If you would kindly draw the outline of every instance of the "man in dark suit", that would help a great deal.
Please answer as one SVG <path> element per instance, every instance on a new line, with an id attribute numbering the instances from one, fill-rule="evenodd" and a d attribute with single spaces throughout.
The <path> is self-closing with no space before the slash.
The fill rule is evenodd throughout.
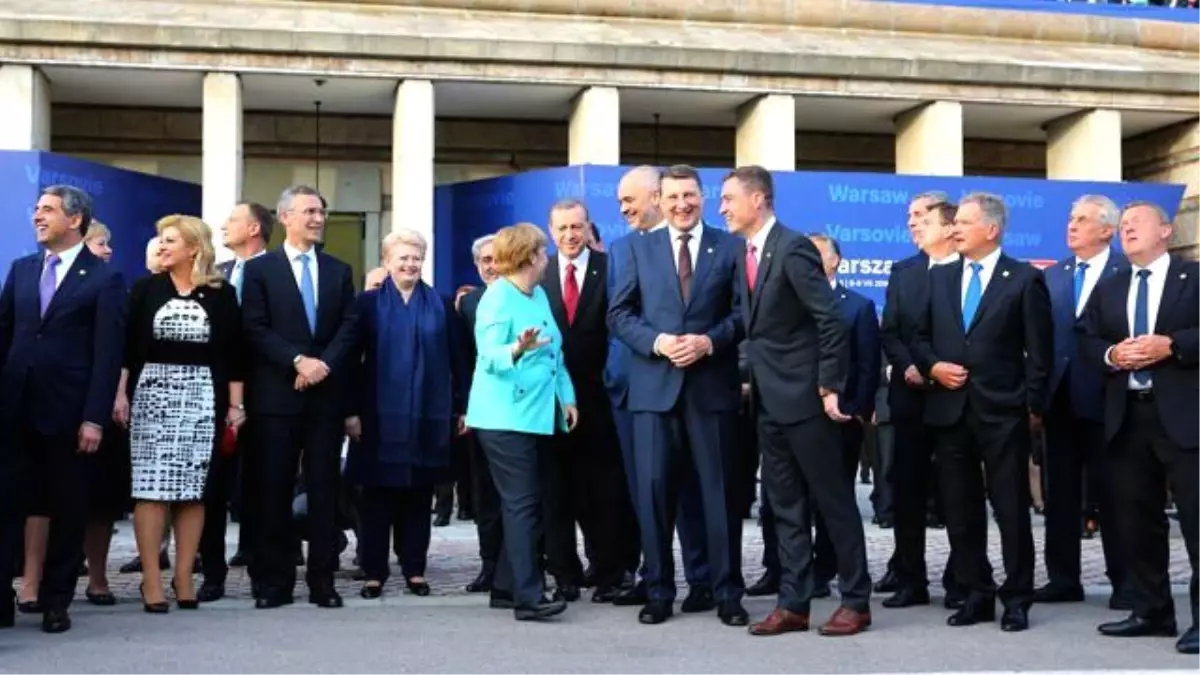
<path id="1" fill-rule="evenodd" d="M 230 456 L 217 453 L 213 458 L 204 495 L 205 521 L 199 549 L 204 579 L 196 598 L 201 602 L 211 602 L 223 598 L 229 566 L 246 566 L 253 535 L 253 509 L 244 508 L 246 488 L 248 482 L 246 458 L 254 454 L 249 445 L 253 434 L 244 424 L 239 433 L 237 454 Z M 274 218 L 266 206 L 251 202 L 243 202 L 235 206 L 222 229 L 223 244 L 234 253 L 235 258 L 217 265 L 218 270 L 233 285 L 240 304 L 243 297 L 245 263 L 265 253 L 274 225 Z M 227 562 L 225 557 L 228 510 L 231 500 L 244 507 L 238 509 L 240 515 L 238 547 L 232 559 Z"/>
<path id="2" fill-rule="evenodd" d="M 834 292 L 841 321 L 846 333 L 847 355 L 845 384 L 839 396 L 839 408 L 849 419 L 838 425 L 841 441 L 841 456 L 844 463 L 845 477 L 852 489 L 861 456 L 865 430 L 874 412 L 875 394 L 879 381 L 880 357 L 879 325 L 875 305 L 870 299 L 838 283 L 837 270 L 841 260 L 840 248 L 836 240 L 825 235 L 813 234 L 808 236 L 820 254 L 822 268 Z M 830 596 L 829 583 L 837 574 L 837 559 L 828 527 L 818 509 L 814 509 L 815 537 L 814 553 L 815 597 Z"/>
<path id="3" fill-rule="evenodd" d="M 569 198 L 551 206 L 549 229 L 558 253 L 548 267 L 542 284 L 563 339 L 564 361 L 573 381 L 580 418 L 579 426 L 569 434 L 557 434 L 551 465 L 555 478 L 546 488 L 547 561 L 550 573 L 569 575 L 559 579 L 558 594 L 568 601 L 579 598 L 579 580 L 568 576 L 580 572 L 575 533 L 576 521 L 581 528 L 594 577 L 593 602 L 611 602 L 623 584 L 629 555 L 623 533 L 636 528 L 611 408 L 603 380 L 609 339 L 606 318 L 608 303 L 607 256 L 586 246 L 591 226 L 584 203 Z M 566 562 L 566 569 L 555 570 L 553 564 Z"/>
<path id="4" fill-rule="evenodd" d="M 468 432 L 465 442 L 470 444 L 470 464 L 474 518 L 479 544 L 479 553 L 482 565 L 480 573 L 464 589 L 470 593 L 494 592 L 493 584 L 503 536 L 499 497 L 492 479 L 487 457 L 474 434 Z M 498 276 L 495 272 L 492 241 L 494 235 L 486 235 L 475 240 L 472 245 L 472 256 L 483 285 L 475 288 L 461 298 L 457 309 L 464 323 L 464 329 L 467 370 L 469 377 L 473 377 L 477 353 L 474 335 L 476 314 L 480 300 L 487 288 Z M 500 600 L 512 601 L 511 596 Z"/>
<path id="5" fill-rule="evenodd" d="M 1034 578 L 1034 553 L 1030 517 L 1031 500 L 1027 478 L 1032 434 L 1040 431 L 1053 349 L 1053 327 L 1048 293 L 1041 273 L 1033 267 L 1004 255 L 1000 248 L 1008 213 L 1001 197 L 985 193 L 965 195 L 956 214 L 952 235 L 962 260 L 930 271 L 928 305 L 920 320 L 913 355 L 921 374 L 937 383 L 928 393 L 924 418 L 934 431 L 942 492 L 957 579 L 969 589 L 964 605 L 947 619 L 952 627 L 994 621 L 996 591 L 987 574 L 988 521 L 982 506 L 989 497 L 1000 530 L 1006 578 L 998 593 L 1004 609 L 1000 627 L 1007 632 L 1027 630 Z"/>
<path id="6" fill-rule="evenodd" d="M 1121 243 L 1132 267 L 1098 281 L 1079 324 L 1079 359 L 1104 374 L 1104 434 L 1111 477 L 1113 520 L 1126 558 L 1127 576 L 1121 589 L 1131 600 L 1132 613 L 1127 619 L 1099 625 L 1101 634 L 1118 637 L 1173 636 L 1178 632 L 1168 572 L 1169 524 L 1163 513 L 1164 493 L 1169 488 L 1177 505 L 1179 521 L 1192 572 L 1190 585 L 1191 625 L 1177 643 L 1178 652 L 1198 654 L 1198 532 L 1200 525 L 1197 411 L 1200 407 L 1200 288 L 1200 265 L 1172 258 L 1167 252 L 1173 229 L 1163 209 L 1149 202 L 1134 202 L 1126 207 L 1120 219 Z"/>
<path id="7" fill-rule="evenodd" d="M 1080 581 L 1081 536 L 1084 496 L 1098 504 L 1100 523 L 1111 523 L 1113 513 L 1107 498 L 1107 474 L 1103 468 L 1103 372 L 1077 360 L 1075 325 L 1098 281 L 1129 268 L 1122 255 L 1109 246 L 1120 218 L 1120 210 L 1107 196 L 1085 195 L 1073 204 L 1067 229 L 1067 244 L 1074 254 L 1044 271 L 1052 306 L 1054 326 L 1054 360 L 1047 392 L 1050 408 L 1045 419 L 1045 449 L 1042 465 L 1046 483 L 1044 559 L 1050 583 L 1035 592 L 1035 603 L 1082 602 L 1085 595 Z M 1113 590 L 1110 606 L 1129 608 L 1120 590 L 1124 574 L 1123 558 L 1116 527 L 1103 529 L 1102 540 L 1107 571 Z"/>
<path id="8" fill-rule="evenodd" d="M 617 195 L 620 212 L 630 227 L 629 233 L 615 240 L 609 248 L 608 295 L 611 305 L 616 283 L 631 258 L 629 248 L 636 239 L 667 225 L 659 206 L 661 171 L 655 167 L 643 165 L 629 170 L 618 183 Z M 678 497 L 676 528 L 679 539 L 685 579 L 690 591 L 681 608 L 685 613 L 707 611 L 713 607 L 712 584 L 708 567 L 703 507 L 695 470 L 685 465 Z M 604 379 L 611 403 L 631 501 L 636 514 L 639 507 L 633 434 L 633 415 L 628 406 L 629 371 L 632 354 L 628 346 L 611 332 Z M 618 606 L 640 606 L 649 601 L 645 583 L 642 579 L 624 587 L 612 600 Z M 625 533 L 628 554 L 627 571 L 632 575 L 643 561 L 640 532 L 634 528 Z"/>
<path id="9" fill-rule="evenodd" d="M 284 190 L 276 212 L 287 233 L 282 248 L 248 262 L 243 283 L 243 317 L 247 338 L 254 352 L 247 381 L 248 407 L 255 412 L 254 486 L 259 508 L 251 575 L 259 589 L 256 606 L 265 609 L 292 603 L 295 580 L 295 541 L 292 530 L 292 506 L 297 470 L 302 461 L 307 490 L 308 557 L 306 578 L 310 603 L 327 608 L 342 607 L 342 600 L 333 587 L 333 575 L 337 560 L 337 506 L 344 413 L 344 392 L 348 353 L 354 343 L 354 290 L 351 267 L 315 249 L 323 236 L 326 204 L 317 191 L 304 185 Z"/>
<path id="10" fill-rule="evenodd" d="M 638 615 L 643 624 L 659 624 L 672 615 L 675 591 L 672 536 L 683 467 L 691 463 L 697 475 L 704 508 L 711 577 L 720 620 L 727 625 L 746 625 L 749 618 L 741 603 L 741 521 L 735 505 L 737 466 L 732 456 L 740 397 L 736 347 L 742 333 L 733 292 L 738 243 L 724 232 L 701 225 L 703 201 L 699 175 L 692 167 L 676 166 L 665 170 L 660 183 L 661 202 L 669 226 L 629 241 L 629 260 L 623 264 L 609 310 L 609 328 L 632 350 L 627 404 L 633 413 L 639 515 L 646 566 L 645 579 L 650 599 Z"/>
<path id="11" fill-rule="evenodd" d="M 847 337 L 836 307 L 836 298 L 822 268 L 818 251 L 808 238 L 786 228 L 775 219 L 773 178 L 762 166 L 744 166 L 728 174 L 722 186 L 721 211 L 731 231 L 743 239 L 736 272 L 742 319 L 746 327 L 746 355 L 750 370 L 752 408 L 756 416 L 763 465 L 762 474 L 778 534 L 778 551 L 781 567 L 777 606 L 764 620 L 749 627 L 753 635 L 767 636 L 808 629 L 814 586 L 811 531 L 813 510 L 819 508 L 829 526 L 840 571 L 841 606 L 819 630 L 825 635 L 852 635 L 870 626 L 869 598 L 870 588 L 863 531 L 851 481 L 846 480 L 837 423 L 850 419 L 840 411 L 839 394 L 845 386 Z"/>
<path id="12" fill-rule="evenodd" d="M 71 186 L 51 186 L 43 190 L 32 215 L 36 238 L 43 251 L 14 261 L 0 296 L 0 436 L 5 440 L 0 446 L 0 564 L 0 628 L 14 625 L 12 580 L 25 516 L 49 517 L 50 529 L 38 603 L 43 611 L 42 630 L 61 634 L 72 627 L 68 609 L 75 593 L 87 517 L 87 463 L 84 456 L 98 451 L 105 423 L 111 418 L 122 361 L 124 335 L 125 285 L 120 274 L 89 251 L 83 242 L 93 214 L 90 195 Z"/>

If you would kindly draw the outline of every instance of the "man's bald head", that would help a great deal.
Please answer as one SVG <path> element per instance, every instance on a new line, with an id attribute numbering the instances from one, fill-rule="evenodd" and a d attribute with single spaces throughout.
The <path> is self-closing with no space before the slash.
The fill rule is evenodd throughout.
<path id="1" fill-rule="evenodd" d="M 617 192 L 619 207 L 623 216 L 633 229 L 645 231 L 651 229 L 663 219 L 658 207 L 660 177 L 661 173 L 658 168 L 644 164 L 628 171 L 619 182 Z"/>

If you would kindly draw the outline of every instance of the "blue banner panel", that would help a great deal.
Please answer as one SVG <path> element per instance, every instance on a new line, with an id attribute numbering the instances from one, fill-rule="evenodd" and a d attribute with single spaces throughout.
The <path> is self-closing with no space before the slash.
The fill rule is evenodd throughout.
<path id="1" fill-rule="evenodd" d="M 1070 2 L 1058 0 L 876 0 L 884 2 L 910 4 L 954 6 L 1002 10 L 1042 12 L 1076 15 L 1081 20 L 1087 16 L 1178 22 L 1195 24 L 1200 18 L 1200 12 L 1194 7 L 1165 7 L 1146 5 L 1131 5 L 1096 3 L 1081 1 Z"/>
<path id="2" fill-rule="evenodd" d="M 93 200 L 96 219 L 108 226 L 113 233 L 113 264 L 118 266 L 128 281 L 145 274 L 145 244 L 154 234 L 154 223 L 164 215 L 175 214 L 199 215 L 201 211 L 201 189 L 199 185 L 159 177 L 57 154 L 41 152 L 0 152 L 0 180 L 5 187 L 5 197 L 0 203 L 0 216 L 8 229 L 0 240 L 0 269 L 7 270 L 13 260 L 37 250 L 32 228 L 33 209 L 43 188 L 57 184 L 71 185 L 89 193 Z"/>
<path id="3" fill-rule="evenodd" d="M 1084 194 L 1104 194 L 1120 205 L 1136 199 L 1156 202 L 1173 218 L 1185 188 L 1179 185 L 1140 183 L 1108 183 L 1002 178 L 896 176 L 887 174 L 816 172 L 774 172 L 778 219 L 790 227 L 802 232 L 826 234 L 838 241 L 844 258 L 839 271 L 842 282 L 874 300 L 881 311 L 890 264 L 915 252 L 907 230 L 907 206 L 915 195 L 932 190 L 944 191 L 955 201 L 973 190 L 1000 194 L 1009 206 L 1009 220 L 1004 242 L 1006 253 L 1042 266 L 1066 256 L 1065 229 L 1072 202 Z M 479 283 L 469 253 L 470 240 L 522 220 L 546 227 L 549 207 L 559 199 L 571 197 L 583 199 L 604 242 L 609 242 L 625 234 L 628 228 L 619 211 L 616 194 L 617 182 L 629 167 L 588 166 L 546 170 L 440 187 L 439 203 L 448 205 L 438 211 L 438 247 L 444 251 L 443 236 L 451 241 L 453 261 L 448 272 L 439 271 L 439 285 L 445 273 L 450 275 L 443 291 L 464 283 Z M 726 169 L 702 169 L 705 221 L 716 228 L 725 226 L 719 211 L 719 192 Z"/>

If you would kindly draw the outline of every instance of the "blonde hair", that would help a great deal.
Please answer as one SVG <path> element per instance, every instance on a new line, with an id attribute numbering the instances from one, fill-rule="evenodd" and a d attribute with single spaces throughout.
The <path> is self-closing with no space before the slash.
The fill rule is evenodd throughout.
<path id="1" fill-rule="evenodd" d="M 88 227 L 87 233 L 85 237 L 85 241 L 91 241 L 97 239 L 103 238 L 111 241 L 112 237 L 112 232 L 106 225 L 99 221 L 93 220 Z"/>
<path id="2" fill-rule="evenodd" d="M 393 248 L 398 245 L 405 244 L 418 248 L 421 252 L 423 258 L 428 250 L 428 243 L 424 236 L 416 230 L 408 228 L 401 228 L 393 231 L 384 237 L 381 244 L 382 256 L 386 260 Z"/>
<path id="3" fill-rule="evenodd" d="M 492 242 L 493 247 L 494 267 L 499 275 L 510 275 L 531 264 L 538 251 L 547 247 L 547 238 L 539 227 L 526 222 L 503 228 L 497 232 Z"/>
<path id="4" fill-rule="evenodd" d="M 212 242 L 212 229 L 200 219 L 193 216 L 174 214 L 161 218 L 155 225 L 160 238 L 166 229 L 173 228 L 178 232 L 186 245 L 195 249 L 196 253 L 192 271 L 192 283 L 197 286 L 219 287 L 223 282 L 223 278 L 215 268 L 215 252 Z"/>

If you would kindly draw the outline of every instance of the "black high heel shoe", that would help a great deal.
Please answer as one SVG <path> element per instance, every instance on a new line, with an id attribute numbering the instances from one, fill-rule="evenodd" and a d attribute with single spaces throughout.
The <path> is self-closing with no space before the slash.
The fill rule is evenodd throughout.
<path id="1" fill-rule="evenodd" d="M 381 597 L 382 593 L 382 584 L 373 581 L 364 584 L 360 590 L 360 596 L 365 599 L 377 599 Z"/>
<path id="2" fill-rule="evenodd" d="M 144 590 L 144 582 L 139 585 L 139 593 L 140 593 L 144 608 L 144 612 L 156 614 L 164 614 L 169 612 L 169 603 L 165 601 L 152 603 L 146 602 Z"/>
<path id="3" fill-rule="evenodd" d="M 183 599 L 178 597 L 178 592 L 176 582 L 172 580 L 171 585 L 172 589 L 176 596 L 176 604 L 179 610 L 195 610 L 199 608 L 199 600 L 195 598 L 191 599 Z"/>
<path id="4" fill-rule="evenodd" d="M 406 578 L 406 585 L 408 589 L 412 594 L 423 597 L 430 595 L 431 589 L 429 584 L 425 581 L 416 582 Z"/>

